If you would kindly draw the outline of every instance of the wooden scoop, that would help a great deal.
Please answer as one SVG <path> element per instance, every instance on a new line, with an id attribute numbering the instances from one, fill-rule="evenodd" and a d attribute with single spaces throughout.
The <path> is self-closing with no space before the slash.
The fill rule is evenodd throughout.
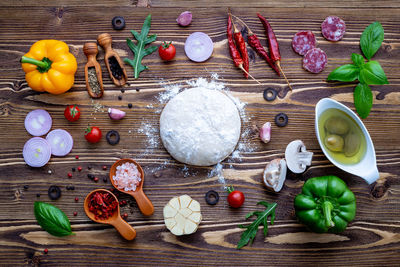
<path id="1" fill-rule="evenodd" d="M 106 220 L 96 219 L 94 214 L 89 210 L 89 203 L 91 195 L 96 192 L 106 192 L 112 195 L 118 203 L 118 200 L 115 195 L 108 190 L 104 189 L 96 189 L 88 194 L 85 199 L 84 204 L 84 209 L 87 216 L 92 220 L 98 223 L 108 224 L 114 226 L 121 235 L 123 237 L 127 240 L 133 240 L 136 236 L 136 232 L 134 228 L 121 218 L 120 213 L 120 209 L 119 205 L 117 205 L 117 209 L 114 213 L 112 217 L 110 217 Z"/>
<path id="2" fill-rule="evenodd" d="M 144 172 L 140 165 L 138 163 L 131 159 L 120 159 L 114 163 L 110 169 L 110 180 L 113 186 L 118 190 L 122 192 L 130 195 L 134 197 L 142 214 L 146 215 L 147 216 L 152 215 L 154 212 L 154 207 L 152 203 L 144 193 L 143 190 L 144 176 Z M 127 162 L 135 164 L 137 166 L 138 170 L 141 175 L 141 181 L 139 185 L 137 186 L 136 191 L 126 191 L 117 187 L 112 177 L 115 175 L 117 166 L 124 164 L 122 163 L 127 163 Z"/>
<path id="3" fill-rule="evenodd" d="M 85 54 L 88 60 L 85 66 L 85 77 L 87 90 L 89 95 L 93 98 L 101 98 L 104 92 L 102 77 L 102 74 L 100 66 L 101 65 L 97 62 L 96 57 L 98 53 L 98 48 L 96 43 L 85 43 L 83 47 L 83 51 Z M 92 89 L 89 83 L 88 74 L 89 67 L 90 68 L 95 68 L 96 73 L 97 81 L 99 85 L 100 89 L 99 93 L 96 94 Z"/>
<path id="4" fill-rule="evenodd" d="M 97 39 L 98 43 L 102 46 L 105 51 L 105 56 L 104 58 L 106 66 L 108 70 L 109 74 L 115 85 L 120 86 L 122 86 L 126 84 L 127 80 L 127 76 L 126 71 L 124 67 L 124 65 L 118 54 L 112 49 L 112 39 L 111 35 L 107 33 L 104 33 L 99 35 Z M 118 63 L 122 71 L 121 79 L 117 79 L 113 74 L 111 70 L 109 60 L 114 57 L 115 59 Z"/>

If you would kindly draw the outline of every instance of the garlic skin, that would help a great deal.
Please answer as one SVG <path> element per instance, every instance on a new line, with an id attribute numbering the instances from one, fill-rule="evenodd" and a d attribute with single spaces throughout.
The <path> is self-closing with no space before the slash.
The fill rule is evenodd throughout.
<path id="1" fill-rule="evenodd" d="M 270 141 L 271 137 L 271 124 L 270 122 L 266 122 L 260 129 L 259 132 L 259 136 L 261 140 L 265 143 L 268 143 Z"/>
<path id="2" fill-rule="evenodd" d="M 120 120 L 125 117 L 126 113 L 126 112 L 123 111 L 115 108 L 109 108 L 108 110 L 108 114 L 111 119 L 114 120 Z"/>

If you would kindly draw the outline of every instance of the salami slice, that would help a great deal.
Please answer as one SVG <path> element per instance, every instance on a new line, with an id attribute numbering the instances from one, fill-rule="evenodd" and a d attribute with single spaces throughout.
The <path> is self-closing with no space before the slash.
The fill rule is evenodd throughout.
<path id="1" fill-rule="evenodd" d="M 322 33 L 325 39 L 326 39 L 330 41 L 337 41 L 341 40 L 344 35 L 346 30 L 346 26 L 344 21 L 340 18 L 336 16 L 330 16 L 325 19 L 321 25 Z"/>
<path id="2" fill-rule="evenodd" d="M 313 48 L 315 48 L 316 44 L 316 40 L 315 35 L 311 32 L 313 31 L 298 31 L 294 36 L 292 40 L 292 47 L 295 52 L 301 55 L 305 55 L 307 51 Z"/>
<path id="3" fill-rule="evenodd" d="M 303 68 L 310 72 L 314 73 L 318 73 L 322 71 L 325 67 L 327 63 L 327 57 L 326 53 L 322 50 L 318 48 L 314 48 L 312 49 L 311 49 L 304 55 L 303 60 Z"/>

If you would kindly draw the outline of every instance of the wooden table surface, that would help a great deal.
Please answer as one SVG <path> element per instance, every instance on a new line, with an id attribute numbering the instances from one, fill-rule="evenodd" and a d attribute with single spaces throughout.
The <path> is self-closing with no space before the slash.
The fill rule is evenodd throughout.
<path id="1" fill-rule="evenodd" d="M 400 257 L 400 63 L 400 2 L 391 0 L 299 1 L 284 0 L 262 1 L 166 1 L 106 0 L 88 1 L 2 0 L 0 6 L 0 260 L 0 266 L 42 265 L 47 266 L 131 265 L 236 266 L 240 265 L 275 266 L 346 266 L 398 266 Z M 156 99 L 165 89 L 161 82 L 185 85 L 185 81 L 200 77 L 210 79 L 213 73 L 242 101 L 248 103 L 246 109 L 251 121 L 243 123 L 242 132 L 272 120 L 276 113 L 285 112 L 289 117 L 289 125 L 283 128 L 273 127 L 272 140 L 269 144 L 262 144 L 254 132 L 249 138 L 254 151 L 241 153 L 241 159 L 229 158 L 223 162 L 225 181 L 243 191 L 246 197 L 245 205 L 239 209 L 228 208 L 226 195 L 217 177 L 209 177 L 212 167 L 196 168 L 179 163 L 170 157 L 158 139 L 159 111 L 164 105 Z M 323 154 L 317 142 L 314 127 L 314 106 L 322 98 L 327 97 L 338 100 L 354 110 L 353 99 L 354 83 L 327 83 L 326 76 L 337 66 L 348 63 L 352 52 L 360 53 L 359 38 L 365 27 L 375 21 L 381 21 L 385 31 L 385 40 L 374 58 L 380 62 L 388 77 L 389 85 L 373 86 L 373 108 L 368 118 L 363 120 L 374 142 L 380 179 L 370 186 L 360 178 L 342 171 L 332 165 Z M 132 68 L 127 66 L 129 81 L 124 94 L 112 83 L 106 71 L 101 48 L 98 57 L 102 70 L 106 93 L 98 102 L 105 107 L 115 107 L 127 111 L 127 116 L 120 122 L 111 121 L 105 113 L 93 113 L 93 104 L 86 91 L 84 76 L 85 57 L 81 48 L 85 42 L 94 41 L 101 32 L 112 33 L 114 48 L 124 57 L 132 57 L 124 39 L 133 37 L 128 30 L 140 30 L 144 19 L 150 12 L 152 16 L 151 34 L 158 34 L 156 45 L 172 40 L 178 49 L 175 61 L 163 63 L 156 52 L 143 60 L 149 68 L 134 81 Z M 149 217 L 141 215 L 134 200 L 122 194 L 119 199 L 129 201 L 121 210 L 129 214 L 128 221 L 138 231 L 135 241 L 124 241 L 113 227 L 92 222 L 86 216 L 83 209 L 83 200 L 87 193 L 96 188 L 112 188 L 109 182 L 101 181 L 109 172 L 101 169 L 103 165 L 110 167 L 115 160 L 127 157 L 137 160 L 146 170 L 144 189 L 155 206 L 155 214 Z M 342 234 L 313 234 L 295 220 L 293 200 L 307 178 L 333 173 L 344 179 L 358 199 L 355 219 Z M 257 11 L 269 19 L 279 40 L 282 56 L 282 65 L 295 90 L 289 92 L 284 80 L 276 76 L 258 55 L 250 66 L 251 72 L 263 85 L 244 79 L 232 62 L 228 52 L 226 34 L 227 7 L 247 22 L 265 45 L 264 31 L 256 16 Z M 28 87 L 19 60 L 36 40 L 53 38 L 67 42 L 78 63 L 75 85 L 69 92 L 58 96 L 34 92 Z M 29 168 L 22 158 L 22 147 L 30 135 L 24 130 L 24 118 L 28 112 L 38 108 L 47 109 L 53 118 L 53 128 L 66 128 L 74 137 L 74 149 L 65 157 L 55 157 L 43 168 Z M 294 139 L 301 139 L 314 154 L 312 166 L 302 175 L 289 174 L 282 191 L 277 194 L 269 193 L 260 182 L 266 162 L 283 156 L 286 145 Z M 162 208 L 173 196 L 188 194 L 201 203 L 203 220 L 198 231 L 190 236 L 175 237 L 164 226 Z M 245 214 L 256 209 L 256 203 L 261 200 L 278 203 L 275 224 L 270 227 L 267 239 L 260 230 L 253 244 L 240 250 L 234 249 L 242 231 L 237 225 L 245 222 Z M 328 53 L 328 67 L 321 74 L 311 74 L 302 69 L 300 57 L 290 47 L 292 37 L 299 30 L 312 30 L 316 35 L 319 47 Z M 66 212 L 76 235 L 63 238 L 51 236 L 39 227 L 33 213 L 33 204 L 36 199 L 54 204 Z M 214 42 L 213 56 L 204 63 L 192 63 L 184 54 L 183 45 L 187 36 L 194 31 L 206 32 Z M 320 32 L 321 23 L 328 15 L 338 15 L 346 21 L 347 31 L 342 41 L 335 43 L 325 41 Z M 104 138 L 95 146 L 86 142 L 83 132 L 88 123 L 99 126 L 105 132 L 115 128 L 121 135 L 121 142 L 115 146 L 109 146 Z M 78 104 L 82 111 L 81 119 L 75 123 L 68 123 L 62 114 L 67 104 Z M 175 21 L 176 17 L 184 10 L 192 10 L 194 18 L 190 27 L 180 28 Z M 210 189 L 219 191 L 221 198 L 216 207 L 205 204 L 204 195 Z M 267 86 L 279 89 L 279 96 L 275 102 L 266 102 L 261 95 Z M 111 27 L 111 19 L 117 15 L 123 16 L 127 23 L 125 30 L 115 32 Z M 62 198 L 52 202 L 47 195 L 49 185 L 59 185 L 62 190 Z M 139 131 L 146 123 L 154 128 L 156 143 L 150 144 L 147 136 Z M 88 173 L 96 174 L 101 180 L 96 184 L 86 177 Z M 74 171 L 71 180 L 66 174 L 79 166 L 83 167 L 82 172 Z M 76 186 L 74 192 L 65 188 L 70 185 Z M 127 108 L 128 103 L 134 104 L 132 109 Z"/>

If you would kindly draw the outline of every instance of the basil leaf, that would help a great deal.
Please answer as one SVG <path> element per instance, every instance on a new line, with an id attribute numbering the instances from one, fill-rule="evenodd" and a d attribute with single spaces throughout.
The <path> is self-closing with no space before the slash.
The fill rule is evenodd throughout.
<path id="1" fill-rule="evenodd" d="M 34 212 L 36 219 L 38 223 L 44 230 L 53 235 L 59 237 L 74 234 L 71 229 L 70 222 L 68 218 L 63 211 L 56 207 L 50 204 L 42 202 L 36 201 L 34 204 Z"/>
<path id="2" fill-rule="evenodd" d="M 367 27 L 362 34 L 360 39 L 360 43 L 361 49 L 367 59 L 370 60 L 375 53 L 377 52 L 381 45 L 384 39 L 384 30 L 382 26 L 379 22 L 374 22 Z"/>
<path id="3" fill-rule="evenodd" d="M 369 85 L 377 85 L 388 84 L 388 81 L 386 76 L 382 68 L 379 63 L 380 62 L 374 61 L 368 61 L 361 70 L 360 72 L 360 76 L 359 78 L 360 82 Z"/>
<path id="4" fill-rule="evenodd" d="M 348 82 L 353 81 L 358 79 L 360 70 L 356 65 L 352 64 L 347 64 L 339 67 L 332 71 L 328 76 L 327 80 L 330 81 L 334 80 Z"/>
<path id="5" fill-rule="evenodd" d="M 364 57 L 362 55 L 354 53 L 352 53 L 351 58 L 354 64 L 357 66 L 361 68 L 365 63 L 364 61 Z"/>
<path id="6" fill-rule="evenodd" d="M 366 118 L 369 114 L 372 107 L 373 101 L 373 96 L 371 90 L 369 86 L 365 84 L 359 83 L 355 89 L 354 92 L 354 102 L 356 109 L 357 112 L 362 119 Z"/>

